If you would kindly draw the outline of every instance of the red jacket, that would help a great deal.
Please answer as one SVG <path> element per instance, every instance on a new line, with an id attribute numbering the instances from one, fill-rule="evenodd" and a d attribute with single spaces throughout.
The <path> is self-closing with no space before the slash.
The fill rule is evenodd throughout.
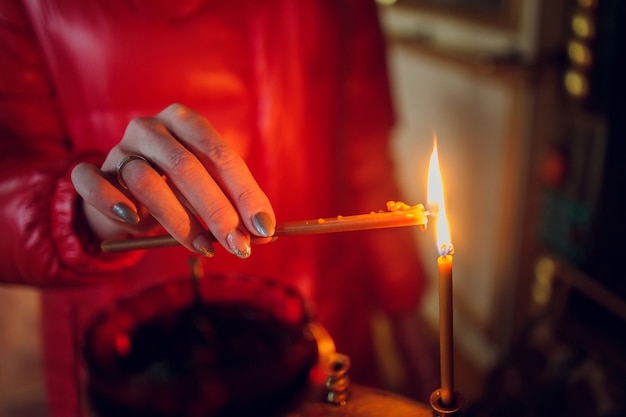
<path id="1" fill-rule="evenodd" d="M 43 287 L 44 360 L 52 415 L 78 416 L 76 347 L 86 322 L 106 304 L 161 281 L 188 276 L 188 250 L 178 248 L 105 255 L 91 242 L 68 174 L 78 161 L 90 160 L 100 164 L 109 148 L 118 142 L 130 118 L 155 114 L 173 102 L 182 102 L 207 116 L 222 135 L 236 147 L 271 200 L 279 221 L 354 214 L 383 208 L 387 199 L 401 199 L 393 183 L 386 136 L 393 121 L 386 75 L 383 39 L 378 29 L 375 6 L 370 1 L 232 0 L 143 1 L 139 0 L 7 0 L 0 3 L 0 229 L 0 277 L 3 282 Z M 366 383 L 375 381 L 367 317 L 379 308 L 393 315 L 414 310 L 422 291 L 423 280 L 408 229 L 322 236 L 282 238 L 270 245 L 255 246 L 250 259 L 241 260 L 219 249 L 214 259 L 203 261 L 205 271 L 237 271 L 277 278 L 295 286 L 313 303 L 315 314 L 333 334 L 339 350 L 352 356 L 352 378 Z"/>

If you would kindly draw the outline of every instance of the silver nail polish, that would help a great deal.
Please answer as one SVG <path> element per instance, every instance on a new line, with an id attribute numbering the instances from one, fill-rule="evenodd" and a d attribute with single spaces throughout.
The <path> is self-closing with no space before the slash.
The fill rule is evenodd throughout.
<path id="1" fill-rule="evenodd" d="M 124 203 L 118 202 L 112 206 L 112 210 L 115 215 L 122 220 L 127 223 L 131 224 L 135 224 L 139 223 L 140 219 L 138 213 L 134 211 L 131 207 Z"/>
<path id="2" fill-rule="evenodd" d="M 265 212 L 262 211 L 255 214 L 252 219 L 255 228 L 259 235 L 263 237 L 268 237 L 272 236 L 275 232 L 275 225 L 273 221 L 269 215 Z"/>
<path id="3" fill-rule="evenodd" d="M 229 247 L 233 254 L 242 259 L 248 258 L 251 254 L 251 248 L 247 238 L 236 229 L 227 236 L 227 240 Z"/>

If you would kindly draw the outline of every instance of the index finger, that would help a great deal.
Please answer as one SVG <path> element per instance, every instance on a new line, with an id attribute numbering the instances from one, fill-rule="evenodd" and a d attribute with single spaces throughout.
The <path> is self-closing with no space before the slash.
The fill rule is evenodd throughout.
<path id="1" fill-rule="evenodd" d="M 275 216 L 270 201 L 261 189 L 241 156 L 223 139 L 206 118 L 188 107 L 175 103 L 164 110 L 156 116 L 185 147 L 191 151 L 210 174 L 236 209 L 247 230 L 261 237 L 273 236 L 275 228 Z M 201 198 L 204 196 L 187 196 L 187 198 Z M 171 178 L 175 183 L 177 179 Z"/>

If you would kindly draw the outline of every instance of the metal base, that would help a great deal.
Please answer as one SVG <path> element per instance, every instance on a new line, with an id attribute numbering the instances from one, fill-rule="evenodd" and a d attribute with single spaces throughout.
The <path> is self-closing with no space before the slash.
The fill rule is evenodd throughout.
<path id="1" fill-rule="evenodd" d="M 433 416 L 438 417 L 461 416 L 461 410 L 464 404 L 464 399 L 460 393 L 455 392 L 455 401 L 453 405 L 449 407 L 444 407 L 441 403 L 441 391 L 438 389 L 431 394 L 430 399 L 430 404 L 433 411 Z"/>

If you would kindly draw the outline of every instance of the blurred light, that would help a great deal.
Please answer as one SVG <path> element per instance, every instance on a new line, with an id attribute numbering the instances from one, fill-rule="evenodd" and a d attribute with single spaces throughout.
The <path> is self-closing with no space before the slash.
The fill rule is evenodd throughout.
<path id="1" fill-rule="evenodd" d="M 586 14 L 581 13 L 577 13 L 572 16 L 571 26 L 574 33 L 577 36 L 585 39 L 593 37 L 595 34 L 595 25 L 593 20 L 591 16 Z"/>
<path id="2" fill-rule="evenodd" d="M 598 4 L 597 0 L 578 0 L 578 4 L 582 7 L 589 8 L 594 7 Z"/>
<path id="3" fill-rule="evenodd" d="M 131 345 L 130 340 L 128 334 L 124 333 L 118 333 L 115 337 L 115 345 L 116 351 L 119 356 L 124 357 L 129 355 L 131 350 Z"/>
<path id="4" fill-rule="evenodd" d="M 581 98 L 587 96 L 589 92 L 589 83 L 586 75 L 574 69 L 569 69 L 566 73 L 564 77 L 564 83 L 566 91 L 572 96 Z"/>
<path id="5" fill-rule="evenodd" d="M 569 41 L 567 50 L 570 61 L 578 65 L 586 68 L 592 65 L 592 56 L 591 52 L 588 47 L 588 46 L 578 41 Z"/>
<path id="6" fill-rule="evenodd" d="M 430 156 L 427 191 L 427 203 L 429 207 L 433 207 L 437 211 L 435 227 L 435 234 L 439 256 L 450 254 L 452 250 L 450 230 L 445 207 L 445 199 L 443 183 L 438 157 L 437 140 L 435 136 L 433 139 L 433 150 Z"/>
<path id="7" fill-rule="evenodd" d="M 535 264 L 535 279 L 532 288 L 532 298 L 534 303 L 541 306 L 545 305 L 550 299 L 552 291 L 552 282 L 555 274 L 556 268 L 554 261 L 547 257 L 541 257 Z"/>

